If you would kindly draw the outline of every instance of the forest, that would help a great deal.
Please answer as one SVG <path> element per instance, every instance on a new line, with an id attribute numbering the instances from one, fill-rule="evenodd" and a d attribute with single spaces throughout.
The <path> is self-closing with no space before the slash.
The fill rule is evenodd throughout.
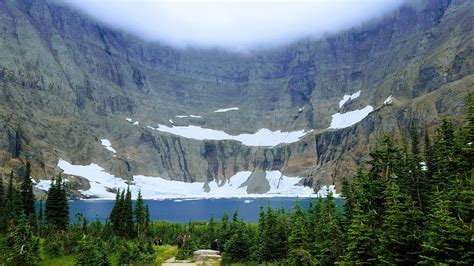
<path id="1" fill-rule="evenodd" d="M 344 202 L 343 208 L 337 207 L 332 196 L 315 199 L 307 209 L 301 208 L 296 200 L 292 212 L 261 205 L 258 223 L 246 223 L 240 218 L 237 211 L 218 220 L 212 217 L 207 221 L 192 221 L 182 224 L 159 221 L 150 221 L 148 208 L 140 195 L 133 201 L 129 190 L 117 192 L 114 208 L 106 222 L 88 221 L 79 213 L 74 222 L 69 222 L 69 211 L 64 182 L 59 175 L 53 180 L 45 201 L 36 204 L 28 165 L 20 185 L 15 187 L 13 174 L 0 182 L 0 265 L 160 265 L 166 257 L 189 258 L 195 250 L 212 248 L 222 251 L 222 265 L 298 265 L 367 264 L 371 265 L 390 264 L 444 264 L 474 265 L 473 221 L 474 215 L 473 193 L 474 167 L 474 100 L 471 95 L 468 99 L 465 122 L 457 127 L 448 120 L 443 120 L 439 128 L 430 134 L 414 118 L 408 133 L 399 140 L 387 135 L 381 138 L 376 146 L 371 148 L 370 159 L 364 162 L 354 176 L 343 181 L 341 192 Z M 163 245 L 156 245 L 156 239 L 162 240 Z"/>

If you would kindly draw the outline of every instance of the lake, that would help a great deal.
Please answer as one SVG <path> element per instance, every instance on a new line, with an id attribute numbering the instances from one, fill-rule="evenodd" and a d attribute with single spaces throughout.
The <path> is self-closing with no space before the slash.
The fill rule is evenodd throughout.
<path id="1" fill-rule="evenodd" d="M 149 207 L 151 221 L 167 221 L 181 223 L 185 223 L 189 221 L 208 221 L 213 213 L 217 219 L 221 219 L 222 215 L 226 212 L 231 216 L 235 210 L 238 210 L 240 216 L 244 221 L 253 223 L 258 221 L 259 211 L 261 204 L 265 206 L 269 203 L 274 208 L 279 208 L 283 207 L 287 210 L 291 210 L 296 200 L 298 200 L 299 205 L 307 209 L 310 201 L 314 201 L 314 199 L 306 198 L 276 198 L 242 198 L 198 199 L 178 199 L 156 200 L 143 200 Z M 98 220 L 104 222 L 108 217 L 114 205 L 114 200 L 69 200 L 71 222 L 73 222 L 77 213 L 81 213 L 90 221 Z M 335 199 L 338 206 L 342 205 L 342 199 Z"/>

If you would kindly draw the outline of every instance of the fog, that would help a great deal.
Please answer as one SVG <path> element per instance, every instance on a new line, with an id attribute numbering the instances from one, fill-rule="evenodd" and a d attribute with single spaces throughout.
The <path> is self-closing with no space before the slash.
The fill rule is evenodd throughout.
<path id="1" fill-rule="evenodd" d="M 358 26 L 369 21 L 380 18 L 396 9 L 409 0 L 295 0 L 260 0 L 256 1 L 248 0 L 210 0 L 204 1 L 192 0 L 62 0 L 65 4 L 82 11 L 96 19 L 111 26 L 139 36 L 147 40 L 156 41 L 178 47 L 219 48 L 237 51 L 245 51 L 250 49 L 266 47 L 273 47 L 309 37 L 317 38 L 325 34 L 332 33 Z"/>

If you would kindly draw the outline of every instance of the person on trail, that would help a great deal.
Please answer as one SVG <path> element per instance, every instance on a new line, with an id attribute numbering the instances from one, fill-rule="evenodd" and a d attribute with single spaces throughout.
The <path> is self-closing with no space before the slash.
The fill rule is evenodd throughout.
<path id="1" fill-rule="evenodd" d="M 185 244 L 187 236 L 186 238 L 186 235 L 182 234 L 180 234 L 177 239 L 176 242 L 176 243 L 178 246 L 178 248 L 180 248 Z"/>
<path id="2" fill-rule="evenodd" d="M 211 242 L 211 249 L 214 250 L 218 250 L 218 241 L 219 240 L 215 239 Z"/>

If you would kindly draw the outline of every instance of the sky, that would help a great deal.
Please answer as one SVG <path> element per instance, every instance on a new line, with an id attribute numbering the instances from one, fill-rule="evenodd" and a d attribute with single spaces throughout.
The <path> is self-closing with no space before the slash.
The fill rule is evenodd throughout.
<path id="1" fill-rule="evenodd" d="M 178 47 L 217 48 L 238 51 L 244 51 L 257 48 L 272 47 L 283 45 L 305 38 L 311 37 L 316 38 L 360 25 L 382 17 L 410 0 L 60 0 L 70 6 L 79 9 L 102 22 L 114 27 L 139 36 L 144 39 Z"/>

